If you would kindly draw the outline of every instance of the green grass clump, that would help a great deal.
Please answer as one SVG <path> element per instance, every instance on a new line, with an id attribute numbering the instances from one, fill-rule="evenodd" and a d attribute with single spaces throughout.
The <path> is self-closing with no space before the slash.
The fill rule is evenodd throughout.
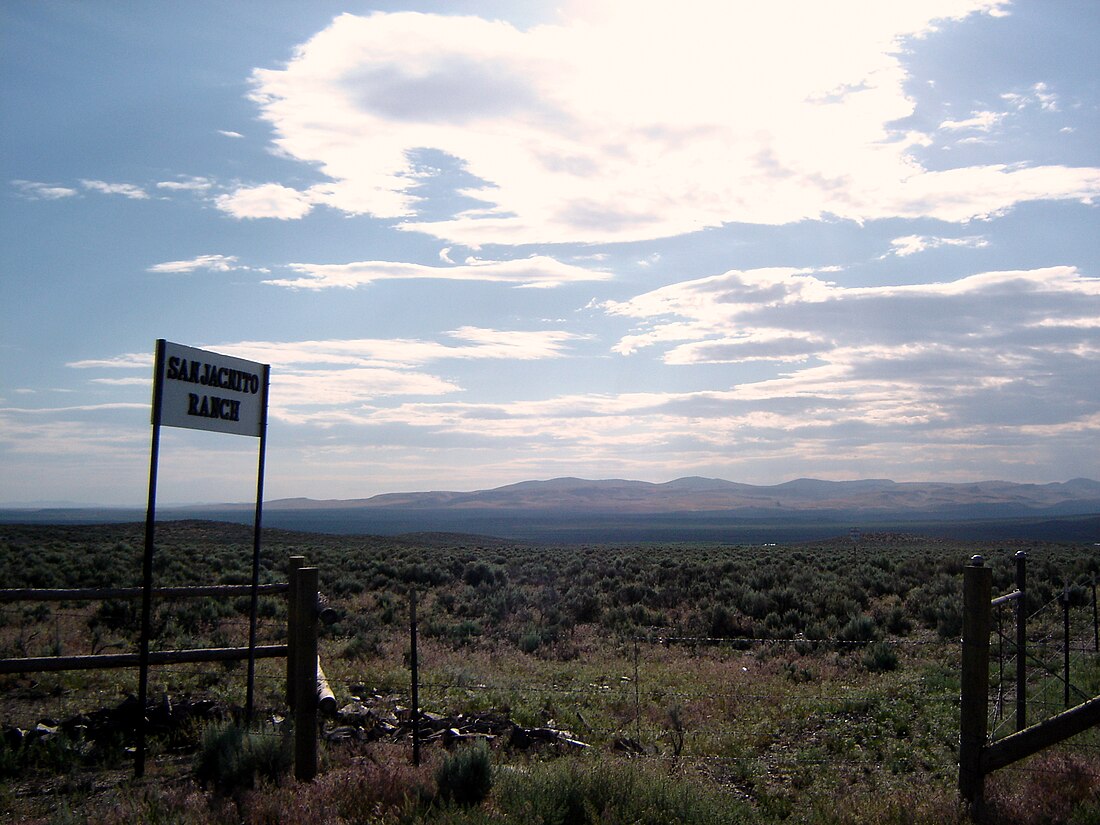
<path id="1" fill-rule="evenodd" d="M 488 746 L 483 742 L 474 745 L 463 747 L 446 756 L 437 768 L 435 776 L 440 800 L 461 805 L 477 805 L 487 797 L 492 787 L 492 769 Z"/>
<path id="2" fill-rule="evenodd" d="M 217 724 L 204 729 L 194 766 L 195 777 L 203 787 L 212 786 L 218 791 L 228 795 L 253 788 L 258 778 L 275 782 L 288 772 L 293 762 L 293 756 L 290 738 L 274 731 L 249 731 L 235 724 Z"/>
<path id="3" fill-rule="evenodd" d="M 878 673 L 896 670 L 899 664 L 898 655 L 890 644 L 881 641 L 871 645 L 865 652 L 861 661 L 865 668 L 872 673 Z"/>
<path id="4" fill-rule="evenodd" d="M 552 762 L 532 765 L 529 769 L 500 773 L 494 800 L 504 820 L 542 825 L 596 825 L 607 822 L 635 823 L 639 825 L 666 825 L 673 822 L 691 825 L 749 822 L 755 820 L 752 811 L 744 804 L 682 777 L 677 777 L 638 762 L 561 759 Z"/>

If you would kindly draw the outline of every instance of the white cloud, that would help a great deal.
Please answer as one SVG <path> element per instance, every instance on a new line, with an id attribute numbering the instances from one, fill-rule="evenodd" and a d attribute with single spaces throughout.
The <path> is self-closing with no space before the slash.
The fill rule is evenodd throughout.
<path id="1" fill-rule="evenodd" d="M 189 260 L 170 261 L 157 264 L 148 268 L 147 271 L 158 273 L 186 273 L 201 269 L 213 272 L 227 272 L 236 270 L 249 269 L 249 267 L 239 265 L 237 256 L 228 256 L 217 254 L 201 255 Z"/>
<path id="2" fill-rule="evenodd" d="M 455 342 L 408 339 L 365 339 L 282 342 L 252 341 L 218 344 L 201 347 L 216 352 L 272 365 L 271 417 L 293 423 L 309 423 L 328 426 L 338 422 L 362 422 L 359 406 L 395 396 L 435 396 L 461 392 L 463 388 L 452 380 L 420 371 L 427 363 L 448 360 L 530 361 L 565 357 L 570 344 L 585 337 L 558 330 L 499 330 L 465 326 L 444 334 Z M 152 356 L 144 353 L 131 353 L 109 358 L 71 362 L 68 366 L 81 369 L 150 369 Z M 148 386 L 150 376 L 96 377 L 91 382 L 111 386 Z"/>
<path id="3" fill-rule="evenodd" d="M 996 323 L 964 333 L 921 316 L 928 340 L 919 339 L 918 330 L 891 342 L 877 329 L 871 331 L 872 344 L 861 339 L 859 319 L 847 318 L 849 339 L 805 338 L 806 348 L 826 359 L 773 379 L 747 381 L 723 390 L 606 394 L 576 394 L 492 403 L 448 400 L 407 401 L 394 406 L 370 403 L 343 420 L 348 423 L 386 427 L 391 444 L 431 444 L 433 439 L 459 439 L 485 468 L 487 450 L 506 452 L 508 473 L 543 472 L 551 465 L 575 473 L 588 466 L 601 478 L 624 466 L 643 474 L 706 471 L 728 477 L 759 460 L 792 462 L 821 477 L 850 477 L 871 467 L 894 475 L 942 477 L 944 465 L 965 478 L 969 468 L 1041 454 L 1047 449 L 1064 452 L 1083 448 L 1100 434 L 1097 392 L 1084 400 L 1076 386 L 1096 369 L 1100 345 L 1073 351 L 1057 338 L 1008 347 Z M 1096 283 L 1075 283 L 1073 272 L 995 273 L 941 291 L 956 298 L 955 309 L 966 313 L 1006 288 L 1047 294 L 1080 289 L 1079 294 L 1094 300 Z M 901 307 L 878 327 L 894 326 L 910 307 Z M 783 339 L 777 331 L 771 340 L 798 343 L 794 332 Z M 967 337 L 975 339 L 969 346 L 958 346 Z M 1020 302 L 1019 293 L 1004 303 Z"/>
<path id="4" fill-rule="evenodd" d="M 0 413 L 7 414 L 36 415 L 69 413 L 74 412 L 92 412 L 122 410 L 149 409 L 147 404 L 127 403 L 103 403 L 98 404 L 68 405 L 70 406 L 43 408 L 18 408 L 8 407 L 0 408 Z"/>
<path id="5" fill-rule="evenodd" d="M 204 191 L 208 190 L 213 186 L 213 182 L 209 179 L 204 177 L 187 177 L 179 180 L 171 181 L 161 181 L 156 184 L 156 188 L 173 191 Z"/>
<path id="6" fill-rule="evenodd" d="M 970 130 L 988 132 L 1001 123 L 1004 118 L 1004 114 L 990 111 L 981 111 L 972 113 L 971 117 L 961 120 L 947 120 L 942 122 L 938 128 L 951 131 Z"/>
<path id="7" fill-rule="evenodd" d="M 312 210 L 314 202 L 310 194 L 274 183 L 269 183 L 252 187 L 239 187 L 234 192 L 217 196 L 215 202 L 217 208 L 239 219 L 258 218 L 272 218 L 286 220 L 302 218 Z"/>
<path id="8" fill-rule="evenodd" d="M 444 335 L 461 342 L 457 344 L 417 339 L 360 339 L 281 342 L 249 341 L 213 346 L 214 350 L 238 357 L 284 367 L 300 367 L 322 365 L 356 367 L 410 368 L 445 359 L 489 359 L 528 360 L 563 357 L 569 343 L 584 337 L 558 330 L 497 330 L 472 327 L 461 327 Z"/>
<path id="9" fill-rule="evenodd" d="M 125 369 L 142 368 L 151 370 L 154 359 L 152 353 L 128 353 L 110 358 L 100 359 L 85 359 L 67 363 L 67 367 L 79 369 Z"/>
<path id="10" fill-rule="evenodd" d="M 12 184 L 26 197 L 33 200 L 56 200 L 75 196 L 78 194 L 77 190 L 64 186 L 24 180 L 13 180 Z"/>
<path id="11" fill-rule="evenodd" d="M 284 69 L 254 71 L 254 97 L 275 130 L 278 151 L 317 166 L 332 182 L 296 196 L 349 212 L 403 220 L 401 226 L 464 244 L 633 240 L 668 236 L 735 221 L 778 224 L 833 215 L 858 221 L 891 217 L 932 217 L 956 223 L 999 214 L 1028 199 L 1085 199 L 1100 193 L 1100 170 L 1085 168 L 998 166 L 928 171 L 915 160 L 912 150 L 929 142 L 928 135 L 897 132 L 892 124 L 915 111 L 903 62 L 904 42 L 977 12 L 1000 13 L 1002 4 L 980 0 L 943 0 L 919 5 L 854 1 L 844 4 L 586 3 L 570 4 L 561 23 L 519 28 L 478 18 L 405 13 L 340 16 L 300 49 Z M 460 192 L 478 203 L 446 220 L 426 220 L 417 215 L 426 171 L 414 157 L 424 147 L 454 158 L 468 176 Z M 997 115 L 981 112 L 943 128 L 989 128 Z M 300 204 L 290 217 L 309 211 Z"/>
<path id="12" fill-rule="evenodd" d="M 82 179 L 81 184 L 88 190 L 110 195 L 120 195 L 130 199 L 147 200 L 150 196 L 140 187 L 132 184 L 124 183 L 111 183 L 99 180 Z"/>
<path id="13" fill-rule="evenodd" d="M 613 277 L 608 272 L 571 265 L 546 256 L 534 256 L 529 258 L 505 261 L 488 261 L 469 259 L 464 265 L 432 266 L 409 263 L 378 261 L 355 262 L 344 264 L 320 264 L 298 263 L 288 265 L 291 270 L 301 273 L 301 277 L 267 280 L 268 284 L 299 289 L 354 288 L 382 280 L 430 279 L 508 283 L 520 286 L 552 287 L 574 282 L 607 280 Z"/>
<path id="14" fill-rule="evenodd" d="M 1011 105 L 1020 110 L 1032 107 L 1037 107 L 1045 111 L 1059 111 L 1059 98 L 1055 93 L 1051 92 L 1048 85 L 1043 82 L 1037 82 L 1025 92 L 1011 92 L 1002 94 L 1001 98 Z"/>
<path id="15" fill-rule="evenodd" d="M 244 137 L 241 133 L 235 131 L 227 130 L 218 130 L 218 134 L 228 137 L 236 139 L 240 139 Z"/>
<path id="16" fill-rule="evenodd" d="M 778 377 L 741 383 L 728 390 L 682 399 L 674 406 L 693 408 L 708 419 L 726 408 L 758 407 L 779 417 L 790 431 L 918 428 L 905 438 L 954 443 L 959 432 L 969 429 L 974 443 L 1024 423 L 1069 427 L 1094 414 L 1100 402 L 1100 389 L 1091 378 L 1100 368 L 1100 345 L 1095 340 L 1100 279 L 1084 276 L 1071 266 L 1033 270 L 980 273 L 954 281 L 896 286 L 846 288 L 817 278 L 811 271 L 788 269 L 737 271 L 669 286 L 625 301 L 604 304 L 609 313 L 642 320 L 641 328 L 624 337 L 614 349 L 624 355 L 636 355 L 648 347 L 662 347 L 665 364 L 715 364 L 769 361 L 792 368 Z"/>
<path id="17" fill-rule="evenodd" d="M 436 376 L 402 370 L 381 368 L 350 368 L 346 369 L 316 369 L 306 370 L 284 369 L 273 373 L 271 384 L 271 415 L 294 420 L 297 408 L 314 409 L 319 407 L 342 406 L 365 403 L 383 397 L 399 395 L 439 395 L 460 391 L 460 386 Z"/>
<path id="18" fill-rule="evenodd" d="M 376 472 L 392 464 L 402 479 L 419 467 L 420 479 L 463 478 L 476 467 L 479 478 L 516 479 L 553 472 L 662 477 L 688 473 L 741 477 L 788 460 L 809 474 L 835 478 L 876 472 L 908 478 L 940 476 L 945 465 L 960 477 L 982 475 L 984 467 L 1052 453 L 1071 456 L 1100 437 L 1100 389 L 1092 389 L 1099 361 L 1100 279 L 1086 277 L 1070 266 L 1035 270 L 981 273 L 957 280 L 885 287 L 843 287 L 810 270 L 783 268 L 735 271 L 661 288 L 603 308 L 639 325 L 618 347 L 644 359 L 648 348 L 671 366 L 772 363 L 785 372 L 727 371 L 728 386 L 690 391 L 571 393 L 513 400 L 462 400 L 462 382 L 424 367 L 446 361 L 511 361 L 565 357 L 578 337 L 561 330 L 497 330 L 462 326 L 434 339 L 379 339 L 240 342 L 208 345 L 209 349 L 273 364 L 272 419 L 283 425 L 346 433 L 346 428 L 373 428 L 380 441 L 370 448 L 333 434 Z M 87 368 L 148 368 L 150 357 L 144 353 L 72 364 Z M 334 442 L 324 461 L 344 461 L 344 449 Z M 144 377 L 91 380 L 143 384 Z M 327 449 L 315 432 L 310 451 Z"/>
<path id="19" fill-rule="evenodd" d="M 986 238 L 979 236 L 971 236 L 959 238 L 950 238 L 916 235 L 909 235 L 891 239 L 892 254 L 898 257 L 905 257 L 929 250 L 947 246 L 973 248 L 985 248 L 990 244 Z"/>
<path id="20" fill-rule="evenodd" d="M 1083 276 L 1076 268 L 1063 266 L 1033 270 L 980 273 L 953 281 L 877 287 L 841 287 L 815 277 L 812 270 L 773 268 L 739 271 L 669 285 L 623 302 L 610 301 L 602 305 L 610 314 L 659 321 L 676 330 L 670 340 L 690 336 L 702 338 L 702 331 L 723 332 L 731 328 L 761 327 L 761 320 L 775 321 L 767 329 L 797 329 L 835 335 L 856 319 L 849 317 L 853 310 L 867 310 L 861 324 L 874 323 L 874 330 L 888 331 L 896 318 L 918 306 L 923 313 L 936 304 L 942 317 L 919 315 L 920 327 L 910 325 L 910 333 L 916 340 L 925 335 L 934 341 L 964 308 L 968 322 L 985 317 L 991 321 L 1020 323 L 1042 319 L 1049 323 L 1095 317 L 1094 299 L 1100 295 L 1100 279 Z M 844 312 L 834 311 L 844 305 Z"/>
<path id="21" fill-rule="evenodd" d="M 91 383 L 108 386 L 151 386 L 152 382 L 152 376 L 146 377 L 130 376 L 132 377 L 114 378 L 99 378 L 91 379 Z"/>
<path id="22" fill-rule="evenodd" d="M 506 331 L 465 326 L 450 333 L 456 339 L 466 342 L 463 346 L 452 348 L 455 353 L 452 357 L 466 357 L 529 360 L 556 358 L 564 355 L 564 346 L 570 342 L 584 339 L 586 336 L 556 330 L 534 331 Z"/>
<path id="23" fill-rule="evenodd" d="M 812 333 L 781 330 L 755 329 L 744 333 L 712 338 L 678 345 L 669 349 L 663 361 L 668 365 L 765 362 L 779 363 L 804 362 L 820 351 L 825 341 Z"/>
<path id="24" fill-rule="evenodd" d="M 390 369 L 410 368 L 445 359 L 495 359 L 528 360 L 563 357 L 570 342 L 582 340 L 586 337 L 559 330 L 500 330 L 464 326 L 443 335 L 460 343 L 414 339 L 348 339 L 279 342 L 271 341 L 249 341 L 203 345 L 199 348 L 272 365 L 275 372 L 285 368 L 304 368 L 312 366 L 379 367 Z M 71 369 L 150 369 L 153 361 L 152 353 L 129 353 L 103 359 L 86 359 L 67 363 Z"/>

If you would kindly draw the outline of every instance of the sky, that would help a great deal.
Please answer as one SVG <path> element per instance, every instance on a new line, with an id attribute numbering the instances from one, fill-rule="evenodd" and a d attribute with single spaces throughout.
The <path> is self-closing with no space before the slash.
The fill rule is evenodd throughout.
<path id="1" fill-rule="evenodd" d="M 391 491 L 480 489 L 561 476 L 665 481 L 691 474 L 766 485 L 798 478 L 1050 482 L 1100 474 L 1100 4 L 1091 0 L 729 1 L 396 2 L 6 0 L 0 21 L 0 503 L 144 504 L 149 482 L 153 353 L 157 338 L 271 365 L 264 498 L 354 499 Z M 160 440 L 158 498 L 165 503 L 248 501 L 256 492 L 258 438 L 165 427 Z"/>

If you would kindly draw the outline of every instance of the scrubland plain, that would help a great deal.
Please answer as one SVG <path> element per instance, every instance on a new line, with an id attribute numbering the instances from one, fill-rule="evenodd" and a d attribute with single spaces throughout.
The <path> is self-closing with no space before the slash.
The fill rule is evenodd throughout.
<path id="1" fill-rule="evenodd" d="M 286 715 L 282 660 L 257 664 L 257 731 L 235 733 L 237 774 L 210 761 L 227 727 L 196 723 L 153 740 L 147 778 L 131 780 L 126 731 L 107 743 L 47 732 L 80 715 L 119 704 L 136 689 L 136 672 L 121 670 L 2 676 L 0 802 L 9 821 L 72 822 L 544 822 L 940 823 L 969 821 L 956 793 L 962 567 L 978 551 L 993 569 L 995 595 L 1013 589 L 1016 551 L 1029 553 L 1027 610 L 1034 655 L 1029 682 L 1029 722 L 1062 709 L 1059 596 L 1068 592 L 1073 610 L 1073 695 L 1100 695 L 1100 657 L 1092 649 L 1092 598 L 1100 556 L 1087 544 L 966 543 L 882 533 L 786 547 L 702 544 L 536 546 L 476 536 L 427 534 L 385 538 L 264 531 L 261 581 L 285 582 L 287 559 L 297 553 L 319 568 L 321 588 L 341 617 L 321 632 L 321 659 L 340 707 L 356 707 L 376 724 L 350 726 L 351 711 L 326 720 L 320 777 L 306 786 L 288 776 L 280 727 Z M 82 526 L 0 526 L 0 562 L 6 587 L 136 586 L 141 580 L 142 524 Z M 1093 730 L 991 777 L 989 817 L 1000 822 L 1100 822 L 1100 738 Z M 110 600 L 86 603 L 6 603 L 0 613 L 0 644 L 4 657 L 131 651 L 136 645 L 138 602 Z M 252 532 L 238 525 L 190 521 L 157 525 L 156 586 L 249 582 Z M 245 644 L 249 599 L 164 601 L 155 610 L 156 649 Z M 423 747 L 423 765 L 413 767 L 407 725 L 410 702 L 408 593 L 418 591 L 420 707 L 446 723 L 478 718 L 557 735 L 538 746 L 497 733 L 482 748 L 439 730 Z M 167 704 L 184 696 L 230 712 L 245 701 L 244 665 L 187 665 L 153 669 L 149 696 Z M 1011 652 L 993 636 L 991 729 L 996 737 L 1013 731 Z M 285 638 L 285 602 L 266 596 L 260 602 L 260 642 L 276 644 Z"/>

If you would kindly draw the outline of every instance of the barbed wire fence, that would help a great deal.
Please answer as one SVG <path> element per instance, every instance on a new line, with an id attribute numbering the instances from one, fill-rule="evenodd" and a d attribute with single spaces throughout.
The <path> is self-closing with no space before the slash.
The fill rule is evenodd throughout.
<path id="1" fill-rule="evenodd" d="M 441 679 L 428 668 L 419 684 L 421 707 L 447 712 L 464 698 L 487 704 L 515 695 L 543 696 L 549 709 L 568 697 L 577 708 L 574 718 L 546 720 L 638 757 L 746 772 L 789 773 L 826 763 L 844 769 L 882 768 L 883 750 L 863 746 L 857 751 L 833 739 L 795 754 L 763 743 L 732 749 L 719 742 L 701 743 L 699 731 L 688 729 L 682 718 L 684 705 L 717 706 L 743 714 L 790 705 L 790 738 L 798 738 L 796 721 L 801 720 L 807 733 L 817 735 L 830 714 L 871 713 L 888 703 L 908 701 L 903 697 L 833 688 L 823 682 L 800 684 L 797 668 L 791 671 L 791 689 L 782 695 L 754 688 L 752 680 L 731 678 L 725 690 L 690 690 L 657 682 L 648 664 L 659 650 L 677 647 L 719 650 L 751 657 L 767 650 L 793 661 L 813 652 L 864 653 L 874 645 L 887 651 L 926 650 L 939 659 L 949 660 L 957 651 L 957 640 L 927 637 L 866 640 L 689 636 L 667 634 L 667 628 L 640 628 L 636 635 L 619 638 L 627 652 L 625 673 L 598 682 L 570 684 Z M 0 604 L 0 649 L 6 657 L 93 654 L 127 646 L 125 614 L 113 630 L 105 620 L 116 607 L 58 604 Z M 1096 666 L 1095 579 L 1091 599 L 1072 606 L 1068 643 L 1059 623 L 1070 600 L 1060 594 L 1028 615 L 1029 705 L 1044 713 L 1061 709 L 1060 688 L 1067 684 L 1057 665 L 1068 656 L 1071 674 Z M 18 681 L 9 676 L 4 692 L 4 725 L 37 725 L 87 712 L 135 691 L 136 672 L 122 671 L 83 672 L 78 680 L 62 672 Z M 226 689 L 228 674 L 241 663 L 158 665 L 153 693 L 214 692 L 232 705 L 241 686 Z M 229 642 L 247 636 L 248 617 L 224 610 L 224 605 L 196 623 L 193 615 L 164 610 L 160 617 L 162 647 L 183 638 L 212 637 Z M 998 631 L 995 651 L 1002 669 L 989 703 L 991 739 L 1010 731 L 1011 718 L 1004 711 L 1013 698 L 1002 672 L 1011 670 L 1017 651 L 1005 633 Z M 273 661 L 257 669 L 256 678 L 261 694 L 277 707 L 287 676 Z M 277 608 L 261 611 L 257 639 L 274 642 L 286 639 L 285 619 Z M 369 689 L 409 703 L 409 682 L 378 682 Z M 1094 765 L 1100 748 L 1094 739 L 1060 745 L 1065 751 L 1085 755 Z M 366 680 L 346 678 L 337 684 L 342 700 L 364 691 Z M 615 707 L 614 715 L 584 714 L 585 704 Z M 1052 769 L 1021 764 L 1007 770 L 1046 773 Z M 1080 581 L 1073 586 L 1085 591 L 1090 582 Z M 1074 695 L 1086 695 L 1069 680 Z"/>
<path id="2" fill-rule="evenodd" d="M 831 638 L 814 640 L 667 636 L 651 633 L 620 640 L 634 654 L 621 661 L 619 677 L 583 684 L 450 680 L 429 676 L 418 684 L 423 711 L 439 716 L 469 704 L 482 707 L 522 696 L 540 697 L 548 712 L 545 724 L 562 726 L 564 735 L 593 741 L 635 757 L 669 761 L 680 764 L 732 768 L 739 774 L 765 773 L 779 776 L 814 766 L 830 765 L 839 769 L 906 771 L 903 740 L 878 744 L 845 739 L 839 728 L 847 721 L 888 713 L 892 706 L 910 706 L 923 697 L 864 688 L 862 692 L 848 686 L 797 682 L 797 667 L 791 668 L 793 682 L 785 692 L 761 691 L 752 676 L 732 680 L 724 690 L 687 690 L 670 686 L 650 677 L 647 663 L 656 648 L 680 645 L 723 649 L 740 654 L 750 664 L 762 649 L 771 649 L 795 662 L 808 652 L 864 652 L 873 645 L 893 651 L 917 650 L 941 659 L 957 659 L 958 641 L 949 639 L 917 638 L 881 639 L 874 642 Z M 712 711 L 732 709 L 741 716 L 757 714 L 784 719 L 786 741 L 797 741 L 805 735 L 822 739 L 818 747 L 789 748 L 779 741 L 748 746 L 727 744 L 685 727 L 679 717 L 685 705 L 702 704 Z M 408 683 L 361 680 L 344 681 L 343 691 L 389 697 L 390 703 L 408 701 Z M 1094 741 L 1063 743 L 1059 751 L 1083 755 L 1096 765 L 1091 769 L 1076 773 L 1100 780 L 1099 745 Z M 584 710 L 589 704 L 616 708 L 618 713 L 600 723 Z M 934 687 L 927 692 L 949 705 L 957 722 L 958 696 Z M 957 739 L 932 742 L 944 752 L 956 753 Z M 1019 764 L 1014 769 L 1023 772 L 1052 772 L 1047 768 Z M 708 740 L 693 748 L 692 738 Z"/>
<path id="3" fill-rule="evenodd" d="M 992 701 L 989 720 L 990 739 L 994 740 L 1014 732 L 1015 717 L 1005 711 L 1017 702 L 1017 687 L 1010 677 L 1021 654 L 1026 659 L 1026 707 L 1036 710 L 1036 718 L 1044 718 L 1093 696 L 1082 686 L 1088 672 L 1100 659 L 1100 619 L 1097 606 L 1097 578 L 1094 574 L 1065 584 L 1063 590 L 1023 617 L 1027 630 L 1025 647 L 1019 651 L 1017 641 L 1004 628 L 1014 626 L 1014 620 L 1006 615 L 1010 609 L 1008 601 L 997 605 L 994 631 L 993 666 L 997 674 L 991 674 L 995 687 L 990 693 Z"/>

